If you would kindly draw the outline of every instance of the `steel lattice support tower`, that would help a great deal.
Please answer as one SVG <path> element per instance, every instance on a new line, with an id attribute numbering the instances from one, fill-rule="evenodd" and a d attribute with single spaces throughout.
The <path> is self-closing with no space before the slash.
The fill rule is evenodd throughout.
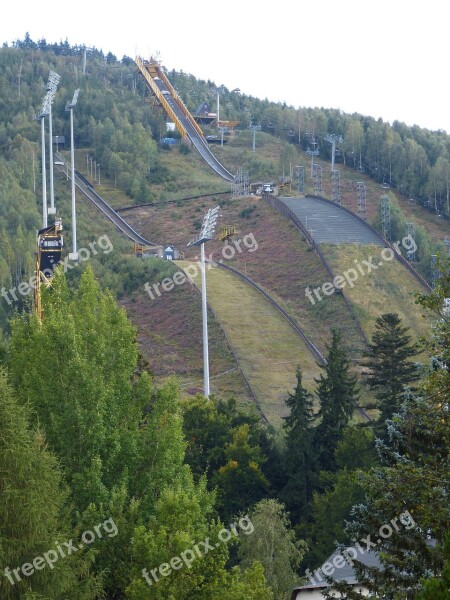
<path id="1" fill-rule="evenodd" d="M 341 204 L 341 200 L 340 179 L 340 174 L 339 170 L 334 169 L 331 173 L 332 195 L 332 200 L 338 204 Z"/>
<path id="2" fill-rule="evenodd" d="M 437 255 L 431 255 L 431 285 L 433 289 L 435 288 L 437 279 L 438 279 L 437 264 Z"/>
<path id="3" fill-rule="evenodd" d="M 414 223 L 406 223 L 406 234 L 407 238 L 408 236 L 413 240 L 414 240 L 415 228 Z M 416 261 L 416 256 L 415 249 L 412 249 L 407 251 L 407 257 L 409 261 L 414 262 Z"/>
<path id="4" fill-rule="evenodd" d="M 444 240 L 444 244 L 446 245 L 448 252 L 449 256 L 450 254 L 450 240 L 447 236 Z"/>
<path id="5" fill-rule="evenodd" d="M 390 198 L 386 195 L 381 196 L 381 219 L 382 235 L 385 240 L 390 240 L 391 236 L 390 208 Z"/>
<path id="6" fill-rule="evenodd" d="M 314 162 L 313 167 L 313 173 L 314 191 L 315 195 L 318 195 L 323 193 L 322 173 L 322 165 Z"/>
<path id="7" fill-rule="evenodd" d="M 366 188 L 364 182 L 359 181 L 356 182 L 357 196 L 357 212 L 363 215 L 363 218 L 366 218 L 367 213 L 366 208 Z"/>
<path id="8" fill-rule="evenodd" d="M 297 191 L 300 193 L 304 193 L 304 183 L 305 177 L 304 166 L 297 165 L 296 167 L 295 165 L 295 175 L 297 182 Z"/>
<path id="9" fill-rule="evenodd" d="M 241 197 L 249 195 L 249 175 L 248 171 L 243 171 L 242 167 L 240 167 L 237 172 L 234 180 L 231 184 L 231 192 L 233 198 Z"/>

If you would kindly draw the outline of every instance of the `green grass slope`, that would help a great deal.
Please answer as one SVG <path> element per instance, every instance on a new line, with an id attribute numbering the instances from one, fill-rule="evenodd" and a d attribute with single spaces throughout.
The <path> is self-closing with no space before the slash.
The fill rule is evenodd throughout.
<path id="1" fill-rule="evenodd" d="M 314 344 L 324 353 L 326 344 L 330 339 L 330 331 L 333 326 L 341 328 L 344 334 L 345 343 L 349 351 L 356 354 L 363 346 L 360 334 L 342 298 L 336 295 L 325 304 L 312 305 L 305 293 L 306 287 L 321 284 L 328 276 L 326 270 L 301 234 L 284 216 L 257 197 L 226 199 L 213 197 L 173 204 L 139 208 L 121 213 L 134 228 L 150 238 L 163 240 L 185 250 L 187 258 L 195 259 L 196 248 L 186 249 L 186 244 L 197 232 L 206 210 L 221 201 L 221 215 L 217 230 L 224 224 L 235 225 L 239 234 L 229 241 L 229 251 L 223 243 L 216 238 L 207 244 L 207 254 L 217 260 L 221 259 L 250 277 L 266 290 L 297 322 Z M 241 243 L 241 253 L 234 244 L 235 239 L 247 240 L 250 247 L 253 239 L 258 246 L 254 251 Z"/>
<path id="2" fill-rule="evenodd" d="M 345 244 L 339 245 L 325 244 L 320 246 L 336 275 L 342 275 L 347 271 L 360 265 L 365 274 L 363 275 L 355 268 L 358 275 L 352 287 L 345 285 L 344 291 L 354 307 L 359 320 L 368 338 L 372 335 L 376 317 L 384 313 L 391 312 L 398 313 L 406 326 L 410 327 L 412 336 L 417 339 L 429 331 L 429 327 L 420 308 L 415 302 L 415 293 L 424 293 L 424 289 L 412 275 L 396 259 L 384 260 L 383 256 L 389 257 L 389 253 L 382 254 L 383 248 L 371 245 Z M 364 261 L 372 262 L 374 266 L 368 274 L 369 268 Z M 329 297 L 325 297 L 320 303 L 326 303 Z"/>
<path id="3" fill-rule="evenodd" d="M 280 425 L 282 416 L 287 414 L 284 402 L 287 392 L 292 391 L 296 382 L 295 373 L 297 365 L 301 366 L 304 373 L 304 385 L 312 391 L 314 387 L 314 377 L 318 377 L 319 369 L 307 346 L 282 315 L 255 289 L 235 275 L 217 268 L 208 269 L 206 278 L 208 302 L 222 325 L 238 358 L 239 363 L 255 394 L 260 408 L 270 423 L 276 426 Z M 201 288 L 201 279 L 199 269 L 193 281 Z M 184 261 L 180 265 L 188 266 L 188 262 Z"/>

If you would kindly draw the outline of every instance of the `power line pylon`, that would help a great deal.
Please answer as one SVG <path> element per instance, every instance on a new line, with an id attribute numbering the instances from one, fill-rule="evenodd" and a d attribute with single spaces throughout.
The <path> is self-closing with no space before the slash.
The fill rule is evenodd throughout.
<path id="1" fill-rule="evenodd" d="M 314 131 L 313 132 L 311 138 L 311 143 L 312 149 L 310 146 L 304 153 L 311 156 L 311 178 L 314 179 L 314 156 L 320 155 L 319 154 L 319 149 L 315 147 L 318 145 L 316 141 Z"/>
<path id="2" fill-rule="evenodd" d="M 335 171 L 334 170 L 335 160 L 336 142 L 342 143 L 343 139 L 341 135 L 331 134 L 327 134 L 324 139 L 328 142 L 332 144 L 332 155 L 331 172 Z"/>
<path id="3" fill-rule="evenodd" d="M 231 182 L 231 189 L 232 197 L 235 198 L 247 196 L 249 195 L 249 172 L 243 170 L 241 166 L 237 172 L 234 181 Z"/>

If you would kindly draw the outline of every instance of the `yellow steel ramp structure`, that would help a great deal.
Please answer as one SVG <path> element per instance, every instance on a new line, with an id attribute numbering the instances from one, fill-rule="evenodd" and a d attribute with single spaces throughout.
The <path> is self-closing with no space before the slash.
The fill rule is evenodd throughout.
<path id="1" fill-rule="evenodd" d="M 170 119 L 171 119 L 184 139 L 193 145 L 208 165 L 221 177 L 231 182 L 236 179 L 217 159 L 212 153 L 200 127 L 191 114 L 179 96 L 167 77 L 160 63 L 152 58 L 145 60 L 136 56 L 135 61 L 139 72 L 143 78 L 148 88 L 157 99 Z"/>

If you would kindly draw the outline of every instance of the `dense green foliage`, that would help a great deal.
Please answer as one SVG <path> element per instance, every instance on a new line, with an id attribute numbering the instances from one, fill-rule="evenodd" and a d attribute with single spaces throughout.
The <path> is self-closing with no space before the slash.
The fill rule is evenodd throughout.
<path id="1" fill-rule="evenodd" d="M 185 458 L 183 423 L 178 387 L 173 381 L 155 389 L 148 373 L 141 368 L 135 338 L 136 332 L 110 294 L 102 291 L 88 267 L 75 291 L 71 293 L 63 274 L 58 272 L 43 298 L 45 318 L 41 323 L 34 314 L 18 316 L 13 320 L 8 365 L 20 406 L 29 406 L 29 417 L 34 427 L 41 426 L 49 448 L 58 458 L 67 487 L 65 494 L 58 491 L 58 471 L 50 456 L 42 454 L 42 467 L 31 452 L 40 450 L 20 422 L 22 408 L 17 410 L 18 427 L 11 427 L 8 403 L 12 403 L 11 394 L 5 387 L 5 413 L 1 421 L 12 440 L 5 443 L 18 449 L 20 435 L 30 456 L 23 477 L 21 502 L 27 502 L 27 489 L 31 495 L 42 494 L 42 503 L 37 497 L 36 514 L 23 512 L 24 525 L 29 518 L 34 528 L 39 520 L 46 526 L 38 545 L 31 530 L 24 529 L 22 546 L 17 546 L 12 555 L 6 553 L 4 558 L 16 562 L 36 550 L 62 527 L 63 536 L 68 538 L 71 525 L 74 539 L 104 520 L 113 522 L 116 528 L 86 551 L 86 556 L 109 598 L 179 598 L 201 591 L 204 600 L 218 598 L 226 580 L 231 593 L 245 586 L 248 577 L 256 584 L 248 597 L 271 596 L 265 587 L 263 572 L 252 562 L 247 571 L 227 571 L 229 549 L 225 540 L 210 552 L 194 556 L 196 562 L 154 586 L 143 577 L 143 569 L 154 568 L 191 548 L 193 542 L 220 538 L 223 527 L 215 512 L 215 492 L 207 490 L 206 479 L 202 477 L 196 482 Z M 239 459 L 248 451 L 245 441 L 249 425 L 242 425 L 236 429 L 235 440 L 223 453 Z M 20 525 L 17 517 L 11 512 L 3 517 L 1 526 L 8 547 L 7 515 L 10 522 L 9 528 Z M 14 502 L 3 471 L 2 506 Z M 21 473 L 22 465 L 9 465 L 12 478 Z M 39 591 L 40 578 L 29 581 L 30 591 Z M 259 451 L 248 446 L 249 460 L 255 458 Z M 46 507 L 49 518 L 44 521 L 38 512 Z M 245 497 L 238 507 L 244 509 L 252 499 Z M 29 469 L 35 469 L 34 477 L 28 478 Z M 83 563 L 75 563 L 72 569 L 83 567 Z M 56 573 L 49 578 L 55 586 Z M 51 499 L 45 500 L 45 494 L 54 494 Z M 12 451 L 5 447 L 5 458 Z M 227 508 L 231 519 L 236 515 Z M 71 570 L 65 576 L 70 582 Z"/>
<path id="2" fill-rule="evenodd" d="M 359 581 L 373 592 L 382 593 L 394 599 L 421 597 L 424 580 L 434 576 L 436 581 L 425 584 L 423 594 L 441 591 L 448 571 L 448 548 L 445 541 L 449 532 L 450 510 L 448 501 L 450 466 L 449 376 L 448 361 L 450 333 L 449 315 L 445 303 L 450 294 L 450 259 L 441 265 L 441 277 L 434 293 L 420 298 L 420 302 L 435 312 L 438 318 L 433 336 L 427 345 L 434 365 L 419 383 L 416 392 L 406 394 L 397 414 L 387 421 L 387 439 L 376 445 L 382 464 L 360 475 L 365 499 L 354 507 L 347 533 L 358 540 L 369 533 L 375 537 L 382 527 L 400 517 L 400 532 L 390 536 L 382 535 L 377 547 L 383 566 L 382 570 L 367 568 L 359 563 L 355 563 Z M 359 594 L 343 586 L 348 598 L 362 598 Z"/>
<path id="3" fill-rule="evenodd" d="M 272 499 L 260 501 L 249 515 L 255 531 L 250 536 L 244 537 L 239 547 L 240 564 L 244 567 L 249 566 L 256 560 L 264 566 L 264 573 L 267 581 L 274 593 L 274 598 L 289 598 L 290 593 L 297 581 L 296 571 L 302 559 L 306 549 L 305 544 L 296 540 L 294 532 L 290 527 L 290 523 L 282 504 Z"/>
<path id="4" fill-rule="evenodd" d="M 0 345 L 0 398 L 0 568 L 17 568 L 54 547 L 55 541 L 80 540 L 84 532 L 111 518 L 118 529 L 75 554 L 13 586 L 4 575 L 0 581 L 1 598 L 112 599 L 288 600 L 292 586 L 300 582 L 304 567 L 316 567 L 333 551 L 336 540 L 344 543 L 374 531 L 408 509 L 419 526 L 385 541 L 381 549 L 388 576 L 360 571 L 361 581 L 403 600 L 409 587 L 424 600 L 437 596 L 448 582 L 448 450 L 449 346 L 448 312 L 441 307 L 450 294 L 448 263 L 433 295 L 420 299 L 423 307 L 436 313 L 436 326 L 428 337 L 432 364 L 418 382 L 409 361 L 414 355 L 398 315 L 382 315 L 369 349 L 370 383 L 377 391 L 378 421 L 361 426 L 352 421 L 358 394 L 354 372 L 335 331 L 314 395 L 305 390 L 299 370 L 295 390 L 286 390 L 288 415 L 280 433 L 263 425 L 256 413 L 239 410 L 239 399 L 182 398 L 176 380 L 157 388 L 139 355 L 135 330 L 115 301 L 145 282 L 173 274 L 173 265 L 123 256 L 121 243 L 114 238 L 115 254 L 96 257 L 91 267 L 58 274 L 44 296 L 44 321 L 27 312 L 29 296 L 14 304 L 20 313 L 10 320 L 12 307 L 0 298 L 0 325 L 10 327 L 11 339 Z M 39 129 L 33 117 L 42 103 L 43 89 L 50 68 L 62 75 L 54 106 L 54 134 L 68 136 L 68 121 L 63 107 L 78 86 L 81 90 L 77 112 L 76 147 L 100 161 L 104 175 L 136 203 L 162 200 L 150 193 L 155 182 L 173 186 L 173 176 L 162 163 L 158 139 L 166 132 L 163 115 L 144 100 L 146 93 L 130 58 L 90 50 L 83 73 L 83 48 L 26 38 L 0 51 L 0 285 L 8 289 L 27 279 L 34 270 L 35 229 L 40 225 Z M 344 136 L 339 159 L 414 197 L 435 213 L 449 215 L 449 136 L 333 110 L 288 107 L 221 88 L 221 117 L 239 120 L 245 130 L 249 113 L 270 134 L 307 150 L 314 132 L 323 158 L 331 149 L 322 139 L 330 131 Z M 149 582 L 145 575 L 207 539 L 213 542 L 234 523 L 239 533 L 183 567 Z M 214 103 L 216 85 L 173 70 L 168 75 L 192 112 L 204 100 Z M 294 146 L 283 145 L 277 168 L 286 171 L 292 161 Z M 404 232 L 404 216 L 393 206 L 392 225 L 399 240 Z M 432 246 L 417 227 L 419 260 L 426 259 Z M 252 174 L 263 178 L 267 164 L 250 155 Z M 250 519 L 255 530 L 239 531 L 239 519 Z M 435 549 L 426 544 L 427 530 L 439 542 Z M 95 223 L 83 223 L 83 230 L 95 231 Z M 418 388 L 405 394 L 404 385 L 412 383 Z M 241 132 L 247 144 L 251 132 Z M 374 438 L 383 429 L 383 442 Z M 313 411 L 313 396 L 320 406 Z"/>
<path id="5" fill-rule="evenodd" d="M 63 474 L 59 467 L 57 458 L 47 450 L 42 431 L 31 427 L 29 411 L 17 401 L 14 390 L 9 385 L 4 371 L 0 370 L 0 560 L 2 567 L 0 586 L 1 599 L 8 600 L 18 598 L 32 598 L 32 590 L 46 598 L 59 598 L 67 594 L 78 600 L 93 600 L 101 587 L 99 579 L 89 576 L 89 559 L 80 554 L 46 564 L 45 559 L 32 575 L 32 586 L 22 572 L 14 573 L 15 569 L 26 563 L 32 563 L 35 557 L 41 557 L 51 549 L 55 550 L 55 540 L 68 541 L 74 534 L 65 506 L 67 498 L 67 490 L 63 484 Z"/>

